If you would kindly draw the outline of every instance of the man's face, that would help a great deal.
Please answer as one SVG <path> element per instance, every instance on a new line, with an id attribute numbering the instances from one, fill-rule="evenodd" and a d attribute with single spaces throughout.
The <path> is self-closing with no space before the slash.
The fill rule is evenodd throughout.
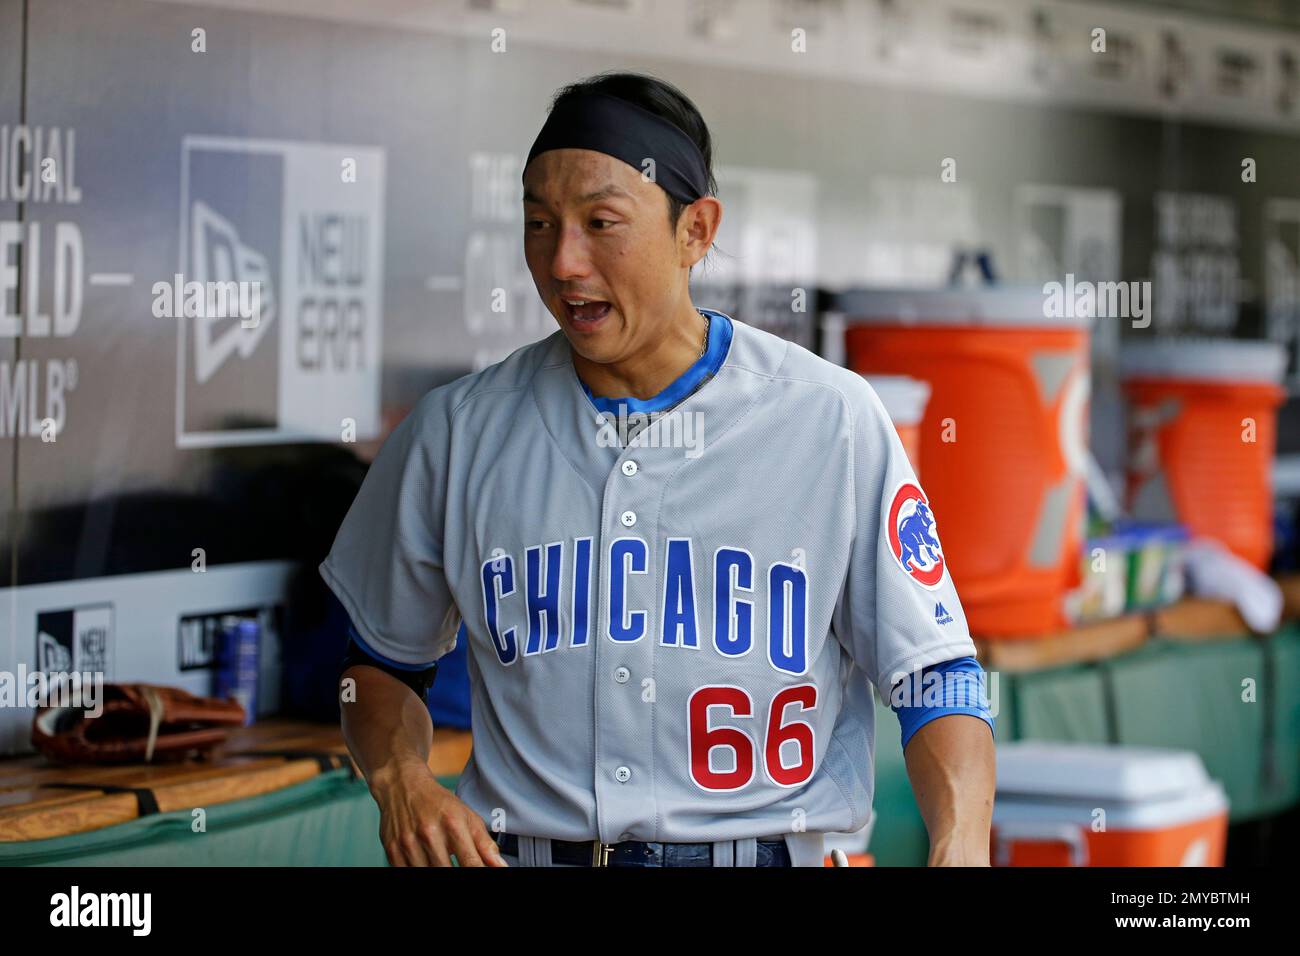
<path id="1" fill-rule="evenodd" d="M 524 179 L 524 243 L 526 260 L 539 293 L 575 350 L 590 361 L 604 364 L 621 361 L 657 339 L 679 317 L 690 265 L 700 257 L 682 233 L 669 228 L 667 194 L 629 165 L 603 153 L 581 149 L 557 149 L 540 154 L 528 165 Z M 581 299 L 605 305 L 572 306 L 568 301 Z"/>

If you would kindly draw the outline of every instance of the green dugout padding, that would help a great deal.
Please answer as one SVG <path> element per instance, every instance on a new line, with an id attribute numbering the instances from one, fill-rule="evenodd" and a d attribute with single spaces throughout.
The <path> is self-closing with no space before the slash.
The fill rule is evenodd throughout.
<path id="1" fill-rule="evenodd" d="M 1261 815 L 1261 780 L 1266 707 L 1264 700 L 1265 654 L 1262 642 L 1240 639 L 1180 646 L 1154 642 L 1136 652 L 1101 665 L 1108 677 L 1114 716 L 1115 741 L 1130 745 L 1168 747 L 1196 751 L 1201 757 L 1210 776 L 1224 784 L 1230 803 L 1230 821 L 1237 822 Z M 1250 681 L 1254 683 L 1254 697 L 1249 696 Z"/>
<path id="2" fill-rule="evenodd" d="M 994 719 L 994 729 L 995 741 L 1016 739 L 1019 718 L 1018 711 L 1014 697 L 1017 686 L 1005 674 L 986 674 L 985 692 L 989 702 L 991 715 Z"/>
<path id="3" fill-rule="evenodd" d="M 1279 813 L 1300 801 L 1300 627 L 1290 626 L 1267 643 L 1266 654 L 1270 677 L 1265 704 L 1271 723 L 1265 734 L 1264 763 L 1261 785 L 1261 810 L 1267 814 Z"/>
<path id="4" fill-rule="evenodd" d="M 176 811 L 68 837 L 22 843 L 0 843 L 0 866 L 42 865 L 55 866 L 387 866 L 378 837 L 379 813 L 364 781 L 351 779 L 345 770 L 333 770 L 305 782 L 264 796 L 206 807 L 206 832 L 194 832 L 192 811 Z M 454 779 L 439 778 L 444 785 L 454 786 Z"/>
<path id="5" fill-rule="evenodd" d="M 1106 743 L 1110 739 L 1107 719 L 1105 683 L 1097 667 L 1071 666 L 1037 673 L 1017 675 L 1014 680 L 1002 680 L 1011 686 L 1004 695 L 1009 701 L 1014 720 L 998 719 L 998 740 L 1026 739 L 1097 743 Z"/>

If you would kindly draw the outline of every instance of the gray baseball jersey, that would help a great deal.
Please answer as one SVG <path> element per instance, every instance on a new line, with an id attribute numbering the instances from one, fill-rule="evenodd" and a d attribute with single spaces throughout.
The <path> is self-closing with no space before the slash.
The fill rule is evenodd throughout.
<path id="1" fill-rule="evenodd" d="M 895 681 L 932 663 L 975 654 L 961 605 L 946 569 L 932 511 L 882 403 L 864 379 L 780 338 L 735 320 L 727 358 L 712 379 L 622 445 L 583 389 L 562 332 L 518 350 L 500 363 L 428 392 L 383 444 L 321 570 L 371 650 L 400 663 L 427 666 L 455 646 L 458 614 L 466 622 L 474 749 L 455 792 L 490 824 L 515 834 L 568 840 L 700 842 L 855 830 L 867 823 L 873 796 L 874 707 L 869 684 L 886 694 Z M 803 854 L 802 865 L 821 864 L 815 852 Z"/>

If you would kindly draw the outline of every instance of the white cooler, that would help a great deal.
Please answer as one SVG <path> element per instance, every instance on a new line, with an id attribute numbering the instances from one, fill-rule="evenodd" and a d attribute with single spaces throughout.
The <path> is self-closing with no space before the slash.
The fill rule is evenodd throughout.
<path id="1" fill-rule="evenodd" d="M 1209 778 L 1197 753 L 1181 750 L 1020 740 L 997 747 L 997 791 L 993 814 L 992 863 L 996 866 L 1222 866 L 1226 842 L 1228 801 L 1221 786 Z"/>

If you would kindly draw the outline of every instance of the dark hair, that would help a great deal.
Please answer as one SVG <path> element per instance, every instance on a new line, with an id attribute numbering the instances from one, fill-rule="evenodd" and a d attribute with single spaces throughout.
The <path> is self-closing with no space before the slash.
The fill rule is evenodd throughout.
<path id="1" fill-rule="evenodd" d="M 696 106 L 679 88 L 669 82 L 647 74 L 607 71 L 562 87 L 553 97 L 551 110 L 567 97 L 593 92 L 598 92 L 617 97 L 641 107 L 671 122 L 695 142 L 703 156 L 708 174 L 709 195 L 717 196 L 717 184 L 713 173 L 712 138 L 708 127 Z M 674 232 L 687 204 L 666 193 L 670 228 Z M 706 265 L 712 253 L 711 248 L 703 260 Z"/>

